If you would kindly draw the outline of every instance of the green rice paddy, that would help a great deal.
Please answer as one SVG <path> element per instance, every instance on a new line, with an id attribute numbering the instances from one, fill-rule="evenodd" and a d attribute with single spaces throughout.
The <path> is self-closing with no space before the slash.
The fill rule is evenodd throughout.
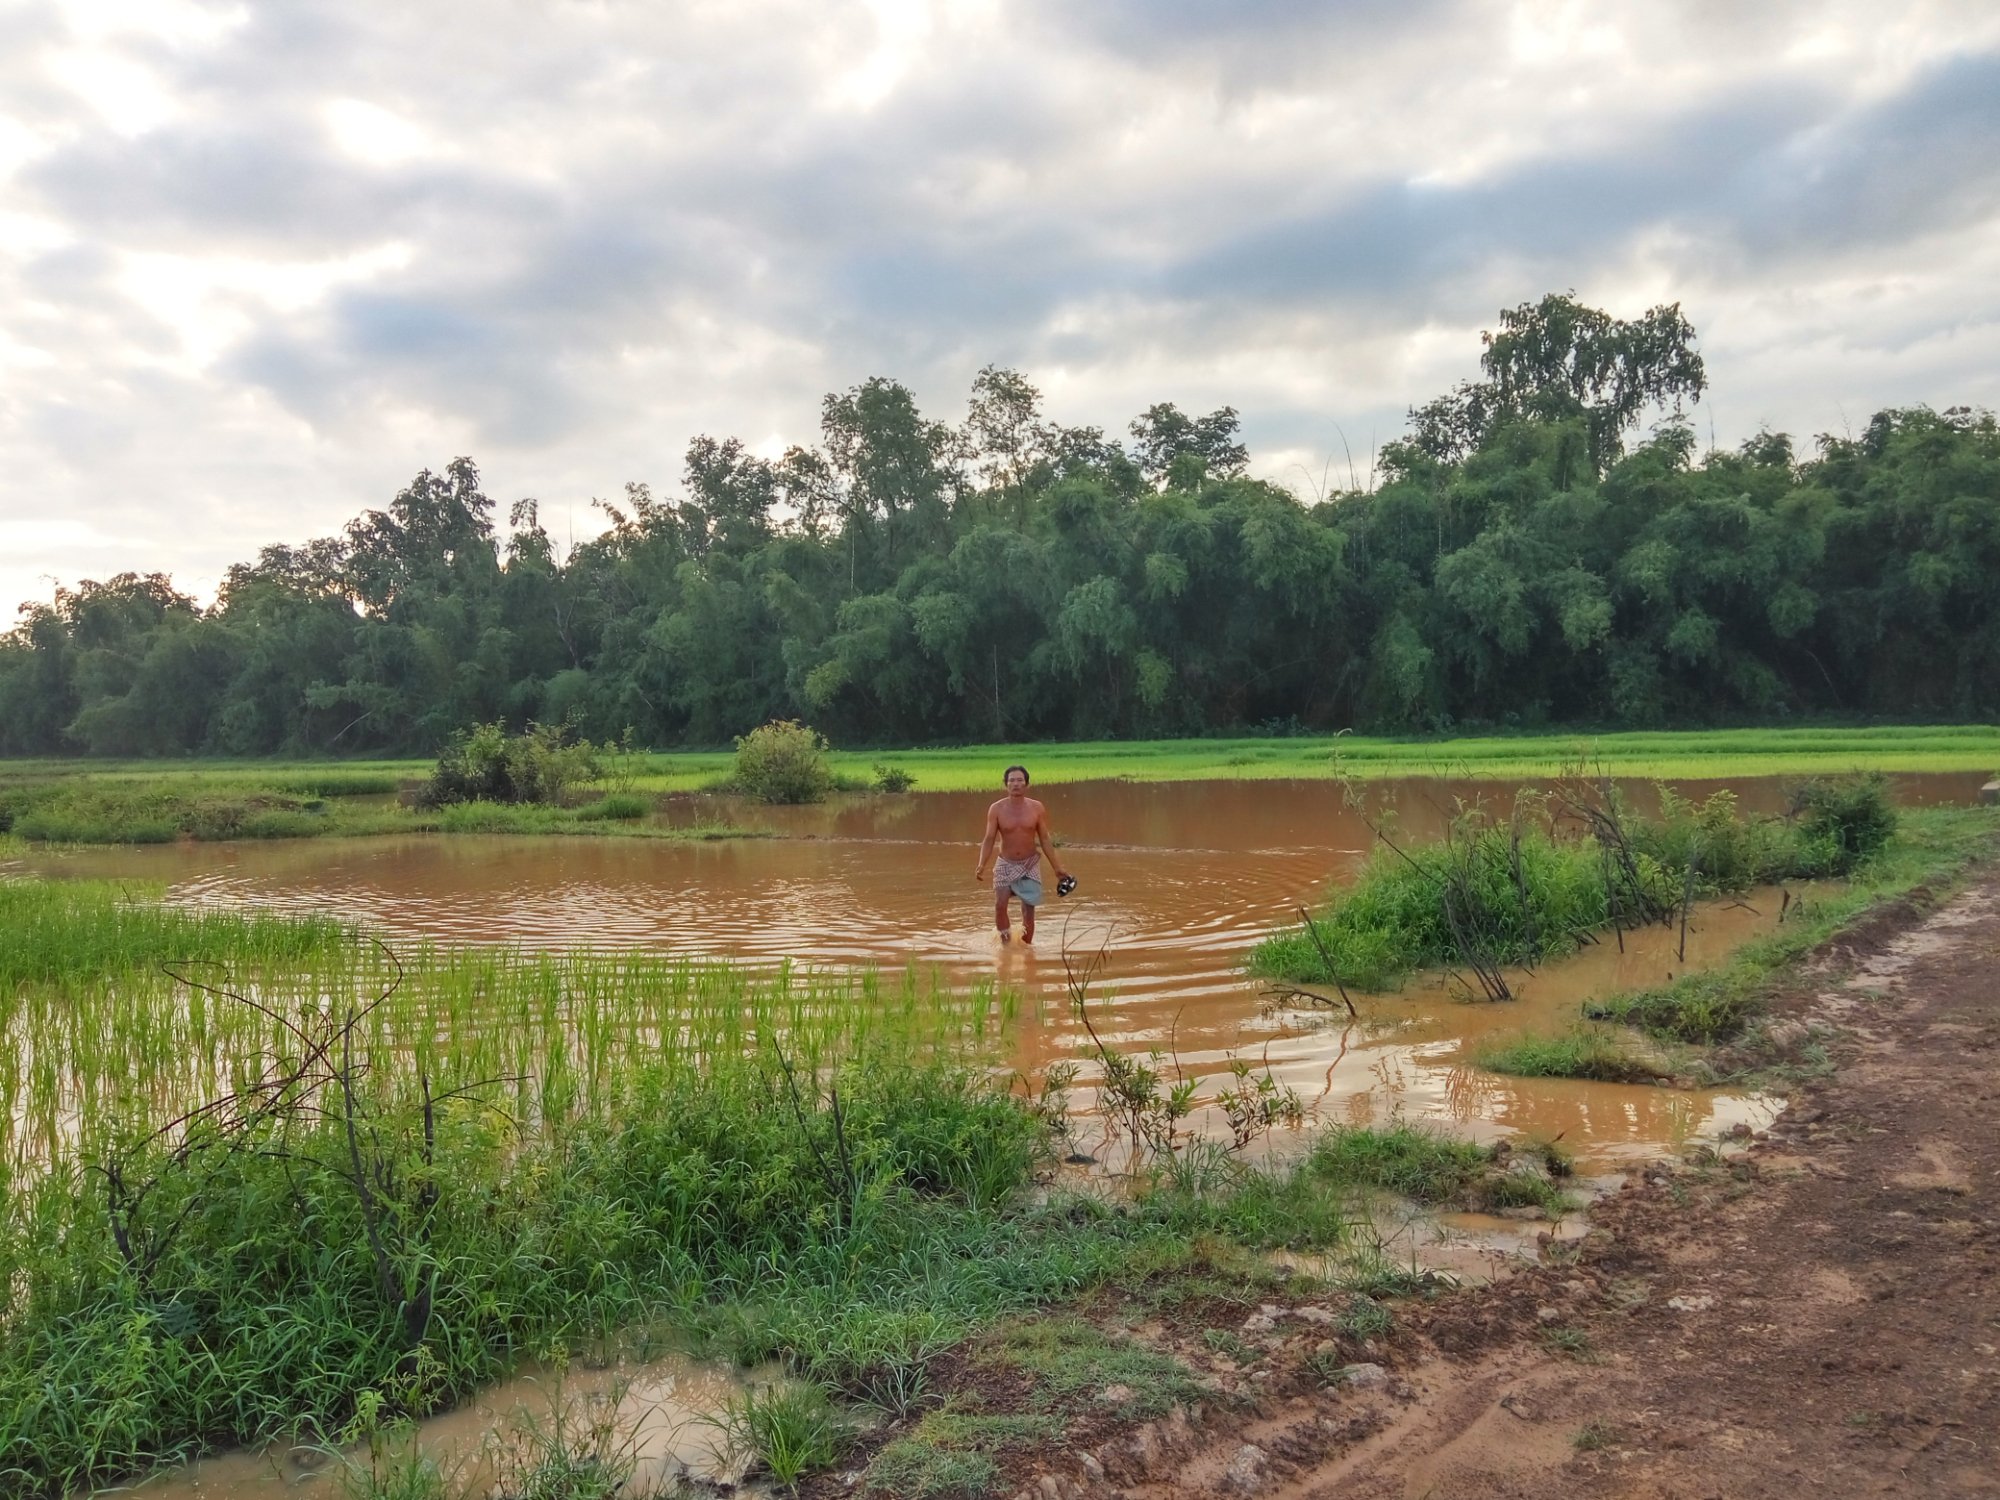
<path id="1" fill-rule="evenodd" d="M 1584 762 L 1618 777 L 1679 780 L 1878 771 L 2000 773 L 2000 725 L 1588 733 L 1395 740 L 1354 736 L 1055 743 L 890 750 L 834 750 L 831 766 L 845 786 L 867 788 L 883 766 L 912 775 L 918 792 L 996 789 L 1004 766 L 1024 762 L 1039 785 L 1114 779 L 1148 782 L 1345 777 L 1367 780 L 1417 776 L 1514 782 L 1545 779 Z M 611 800 L 698 793 L 718 788 L 731 772 L 730 752 L 643 753 L 621 771 L 615 795 L 574 809 L 474 806 L 425 813 L 399 805 L 398 796 L 420 783 L 432 769 L 426 761 L 310 762 L 195 761 L 182 763 L 23 760 L 0 763 L 0 833 L 41 842 L 97 843 L 424 832 L 485 832 L 695 838 L 741 836 L 721 815 L 694 828 L 605 813 Z"/>

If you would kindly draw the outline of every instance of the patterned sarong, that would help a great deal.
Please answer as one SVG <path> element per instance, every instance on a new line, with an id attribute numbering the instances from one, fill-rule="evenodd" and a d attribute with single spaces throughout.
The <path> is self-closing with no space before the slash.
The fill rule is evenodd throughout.
<path id="1" fill-rule="evenodd" d="M 1000 856 L 996 861 L 993 874 L 994 886 L 997 893 L 1010 893 L 1014 883 L 1025 878 L 1038 878 L 1040 854 L 1038 849 L 1023 860 L 1017 861 Z"/>

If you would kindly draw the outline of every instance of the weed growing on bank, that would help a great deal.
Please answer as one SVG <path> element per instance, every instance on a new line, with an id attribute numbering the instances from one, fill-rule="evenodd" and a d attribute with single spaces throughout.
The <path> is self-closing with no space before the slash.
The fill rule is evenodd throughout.
<path id="1" fill-rule="evenodd" d="M 1652 1083 L 1670 1075 L 1670 1070 L 1636 1052 L 1631 1045 L 1607 1028 L 1580 1025 L 1553 1037 L 1527 1036 L 1478 1048 L 1472 1056 L 1477 1065 L 1490 1071 L 1514 1076 L 1575 1078 L 1618 1083 Z"/>
<path id="2" fill-rule="evenodd" d="M 1369 990 L 1387 989 L 1417 970 L 1447 964 L 1472 974 L 1490 999 L 1511 999 L 1501 970 L 1573 951 L 1609 931 L 1687 921 L 1692 901 L 1767 883 L 1845 875 L 1881 851 L 1896 826 L 1886 780 L 1878 775 L 1802 785 L 1786 818 L 1740 818 L 1733 793 L 1721 790 L 1698 802 L 1662 787 L 1658 818 L 1638 818 L 1609 779 L 1575 774 L 1546 794 L 1521 793 L 1510 821 L 1497 823 L 1476 806 L 1462 811 L 1445 840 L 1405 849 L 1389 828 L 1378 828 L 1379 846 L 1362 873 L 1319 914 L 1265 938 L 1251 953 L 1251 972 L 1286 983 L 1350 985 Z"/>
<path id="3" fill-rule="evenodd" d="M 1907 810 L 1900 815 L 1893 834 L 1857 861 L 1850 879 L 1841 887 L 1816 890 L 1790 902 L 1777 932 L 1741 947 L 1729 962 L 1711 970 L 1684 975 L 1669 984 L 1589 1002 L 1584 1011 L 1591 1018 L 1630 1024 L 1668 1041 L 1711 1045 L 1733 1038 L 1764 1010 L 1771 986 L 1782 975 L 1870 909 L 1903 900 L 1928 898 L 1957 881 L 1972 861 L 1993 855 L 2000 832 L 2000 813 L 1988 808 Z"/>

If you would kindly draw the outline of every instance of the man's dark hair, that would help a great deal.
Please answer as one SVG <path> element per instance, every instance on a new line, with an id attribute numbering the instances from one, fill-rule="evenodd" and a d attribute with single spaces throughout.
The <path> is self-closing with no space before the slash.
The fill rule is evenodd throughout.
<path id="1" fill-rule="evenodd" d="M 1027 767 L 1020 765 L 1010 765 L 1003 773 L 1003 785 L 1013 772 L 1018 771 L 1023 775 L 1025 781 L 1031 781 Z"/>

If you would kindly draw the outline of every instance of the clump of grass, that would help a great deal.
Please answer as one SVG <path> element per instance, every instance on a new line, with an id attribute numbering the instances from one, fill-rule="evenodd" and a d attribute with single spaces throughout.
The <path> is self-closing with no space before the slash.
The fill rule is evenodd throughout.
<path id="1" fill-rule="evenodd" d="M 1596 1352 L 1586 1332 L 1572 1327 L 1562 1326 L 1549 1326 L 1541 1331 L 1541 1341 L 1550 1351 L 1584 1362 L 1596 1362 Z"/>
<path id="2" fill-rule="evenodd" d="M 852 1425 L 838 1412 L 825 1389 L 815 1383 L 793 1381 L 749 1391 L 729 1402 L 721 1422 L 731 1443 L 750 1456 L 781 1486 L 790 1489 L 807 1473 L 830 1466 L 844 1452 L 852 1436 Z"/>
<path id="3" fill-rule="evenodd" d="M 1390 1309 L 1371 1297 L 1357 1292 L 1351 1296 L 1348 1307 L 1336 1316 L 1335 1327 L 1343 1334 L 1358 1341 L 1374 1338 L 1385 1334 L 1393 1327 L 1393 1315 Z"/>
<path id="4" fill-rule="evenodd" d="M 1600 1451 L 1616 1443 L 1619 1436 L 1618 1430 L 1610 1424 L 1600 1420 L 1592 1420 L 1579 1429 L 1572 1439 L 1572 1446 L 1579 1452 Z"/>
<path id="5" fill-rule="evenodd" d="M 1405 1124 L 1384 1130 L 1335 1129 L 1322 1134 L 1307 1155 L 1307 1169 L 1322 1183 L 1383 1189 L 1424 1204 L 1441 1204 L 1461 1195 L 1493 1166 L 1491 1154 L 1480 1146 Z"/>
<path id="6" fill-rule="evenodd" d="M 1172 1357 L 1125 1338 L 1107 1333 L 1087 1320 L 1073 1316 L 1050 1316 L 1025 1320 L 1008 1327 L 988 1357 L 995 1363 L 1022 1371 L 1033 1381 L 1039 1403 L 1048 1411 L 1079 1409 L 1109 1388 L 1122 1385 L 1133 1393 L 1116 1407 L 1119 1416 L 1135 1419 L 1163 1416 L 1177 1404 L 1199 1400 L 1205 1391 L 1190 1369 Z"/>
<path id="7" fill-rule="evenodd" d="M 1621 1083 L 1651 1083 L 1668 1074 L 1657 1065 L 1635 1053 L 1615 1035 L 1600 1027 L 1578 1026 L 1557 1036 L 1523 1036 L 1508 1042 L 1485 1045 L 1473 1051 L 1473 1062 L 1487 1070 L 1514 1076 L 1572 1078 Z"/>
<path id="8" fill-rule="evenodd" d="M 863 1476 L 864 1491 L 909 1500 L 974 1500 L 989 1493 L 999 1476 L 998 1458 L 1011 1451 L 1042 1447 L 1060 1437 L 1062 1420 L 1044 1413 L 992 1413 L 969 1411 L 950 1404 L 924 1415 L 909 1433 L 885 1445 L 873 1458 Z"/>
<path id="9" fill-rule="evenodd" d="M 645 818 L 652 812 L 651 800 L 639 794 L 626 792 L 609 794 L 577 809 L 574 815 L 581 822 L 627 821 Z"/>

